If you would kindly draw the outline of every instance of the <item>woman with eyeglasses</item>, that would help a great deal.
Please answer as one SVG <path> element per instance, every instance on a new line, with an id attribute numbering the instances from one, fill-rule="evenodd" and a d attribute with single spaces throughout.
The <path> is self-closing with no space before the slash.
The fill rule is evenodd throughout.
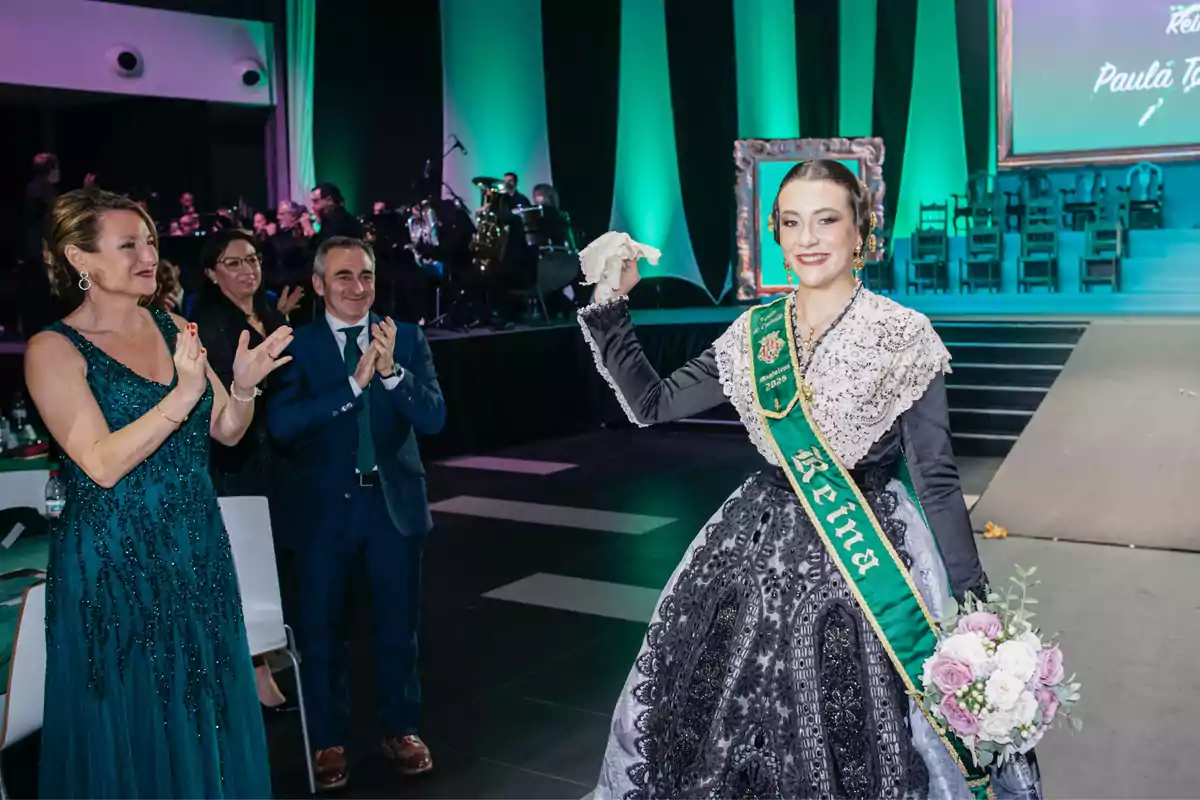
<path id="1" fill-rule="evenodd" d="M 283 291 L 277 304 L 272 305 L 263 287 L 262 261 L 255 238 L 244 230 L 222 230 L 208 237 L 200 258 L 206 281 L 191 317 L 203 332 L 209 364 L 222 381 L 229 382 L 240 337 L 248 332 L 250 346 L 255 347 L 278 328 L 287 325 L 287 317 L 302 297 L 302 290 Z M 280 470 L 276 468 L 277 456 L 267 434 L 264 414 L 256 414 L 246 434 L 236 446 L 227 447 L 214 444 L 211 449 L 210 472 L 218 496 L 265 496 L 270 504 L 282 587 L 287 553 L 281 552 L 278 543 L 286 534 L 286 524 L 282 522 L 282 505 L 278 498 Z M 254 663 L 260 701 L 264 708 L 273 711 L 292 711 L 297 707 L 278 688 L 264 659 L 258 658 Z"/>

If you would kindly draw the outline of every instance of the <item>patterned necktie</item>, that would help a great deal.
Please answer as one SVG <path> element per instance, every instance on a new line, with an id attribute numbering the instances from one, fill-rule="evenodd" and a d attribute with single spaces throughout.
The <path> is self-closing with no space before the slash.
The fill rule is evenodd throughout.
<path id="1" fill-rule="evenodd" d="M 358 445 L 356 463 L 357 470 L 364 474 L 372 472 L 376 466 L 376 457 L 371 433 L 370 392 L 370 383 L 363 393 L 364 407 L 358 412 Z M 362 355 L 357 339 L 364 326 L 349 326 L 340 330 L 346 336 L 343 354 L 348 376 L 353 376 Z"/>

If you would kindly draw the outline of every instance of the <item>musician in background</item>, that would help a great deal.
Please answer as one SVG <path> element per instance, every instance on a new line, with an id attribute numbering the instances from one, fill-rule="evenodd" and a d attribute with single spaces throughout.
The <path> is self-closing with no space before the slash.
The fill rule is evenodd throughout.
<path id="1" fill-rule="evenodd" d="M 542 209 L 539 232 L 543 235 L 546 245 L 565 246 L 573 251 L 576 249 L 569 215 L 560 208 L 558 193 L 551 184 L 542 183 L 534 186 L 533 193 L 533 204 Z M 527 221 L 526 225 L 532 228 L 533 223 Z"/>
<path id="2" fill-rule="evenodd" d="M 345 207 L 345 200 L 338 187 L 334 183 L 324 182 L 314 187 L 311 194 L 312 209 L 318 216 L 320 223 L 320 230 L 312 239 L 312 245 L 315 251 L 321 243 L 333 237 L 344 237 L 360 239 L 364 236 L 360 222 Z"/>
<path id="3" fill-rule="evenodd" d="M 545 247 L 557 250 L 564 250 L 572 254 L 576 252 L 575 238 L 569 214 L 560 208 L 557 190 L 551 184 L 541 183 L 533 187 L 533 200 L 540 213 L 529 216 L 526 223 L 531 237 L 537 240 Z M 588 295 L 577 279 L 559 291 L 545 293 L 544 300 L 547 311 L 554 318 L 571 318 L 576 307 L 583 304 Z"/>
<path id="4" fill-rule="evenodd" d="M 500 198 L 501 209 L 510 212 L 516 208 L 530 207 L 531 203 L 529 199 L 518 190 L 519 176 L 514 172 L 506 172 L 503 177 L 503 184 Z"/>

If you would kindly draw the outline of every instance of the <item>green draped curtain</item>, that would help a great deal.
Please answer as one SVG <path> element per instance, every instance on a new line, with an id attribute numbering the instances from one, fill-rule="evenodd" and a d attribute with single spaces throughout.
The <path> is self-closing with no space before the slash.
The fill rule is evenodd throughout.
<path id="1" fill-rule="evenodd" d="M 316 182 L 314 143 L 314 120 L 313 115 L 316 12 L 316 0 L 286 0 L 285 16 L 287 61 L 286 90 L 289 169 L 289 199 L 306 203 L 310 191 Z"/>
<path id="2" fill-rule="evenodd" d="M 693 250 L 681 194 L 668 58 L 665 0 L 621 0 L 620 61 L 616 171 L 610 226 L 662 251 L 663 256 L 658 266 L 645 265 L 641 274 L 648 278 L 671 276 L 703 288 L 704 284 Z"/>

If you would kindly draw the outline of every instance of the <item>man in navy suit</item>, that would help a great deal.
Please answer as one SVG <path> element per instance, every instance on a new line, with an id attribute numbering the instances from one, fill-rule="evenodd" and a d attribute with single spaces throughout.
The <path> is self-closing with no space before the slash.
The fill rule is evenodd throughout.
<path id="1" fill-rule="evenodd" d="M 345 637 L 342 627 L 346 586 L 363 563 L 372 598 L 374 625 L 373 647 L 378 677 L 378 717 L 384 733 L 383 751 L 402 775 L 416 775 L 433 769 L 430 752 L 417 734 L 420 691 L 416 669 L 421 553 L 431 522 L 416 434 L 437 434 L 445 422 L 445 406 L 426 339 L 419 327 L 382 319 L 369 313 L 375 297 L 375 257 L 369 245 L 357 239 L 334 236 L 321 244 L 314 260 L 313 289 L 325 300 L 325 317 L 297 330 L 289 351 L 293 362 L 277 372 L 268 407 L 268 430 L 292 451 L 302 530 L 297 530 L 301 593 L 298 644 L 303 656 L 303 688 L 318 786 L 325 791 L 343 787 L 350 777 L 345 752 L 349 712 Z"/>

